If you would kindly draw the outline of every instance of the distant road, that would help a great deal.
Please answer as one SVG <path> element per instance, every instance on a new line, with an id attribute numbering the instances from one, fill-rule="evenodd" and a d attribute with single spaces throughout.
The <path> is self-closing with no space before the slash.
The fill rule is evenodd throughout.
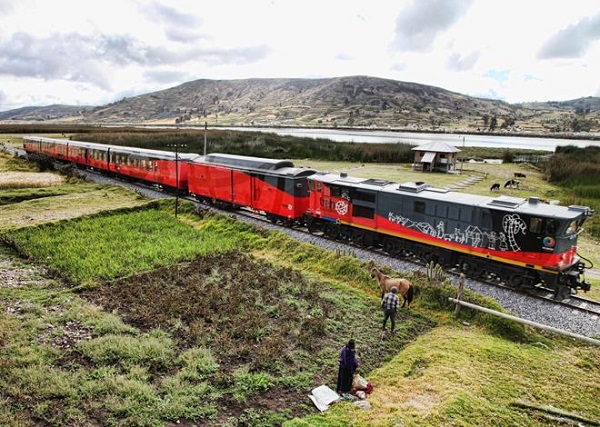
<path id="1" fill-rule="evenodd" d="M 272 128 L 253 127 L 217 127 L 216 129 L 229 129 L 243 131 L 261 132 L 312 138 L 323 138 L 338 142 L 383 143 L 408 143 L 414 145 L 420 145 L 431 141 L 443 142 L 460 148 L 461 146 L 476 147 L 529 149 L 553 152 L 557 146 L 573 145 L 578 147 L 595 146 L 600 147 L 600 141 L 580 139 L 541 138 L 537 137 L 513 136 L 478 135 L 423 133 L 384 131 L 333 129 Z"/>

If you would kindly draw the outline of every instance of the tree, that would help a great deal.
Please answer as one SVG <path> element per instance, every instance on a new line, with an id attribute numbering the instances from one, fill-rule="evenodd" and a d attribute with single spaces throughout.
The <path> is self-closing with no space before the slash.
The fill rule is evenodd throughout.
<path id="1" fill-rule="evenodd" d="M 482 119 L 484 124 L 484 128 L 485 127 L 487 128 L 489 124 L 489 115 L 485 114 L 483 116 L 482 114 Z"/>
<path id="2" fill-rule="evenodd" d="M 490 120 L 489 129 L 490 131 L 494 131 L 496 129 L 497 125 L 497 118 L 494 114 L 494 116 L 492 116 Z"/>

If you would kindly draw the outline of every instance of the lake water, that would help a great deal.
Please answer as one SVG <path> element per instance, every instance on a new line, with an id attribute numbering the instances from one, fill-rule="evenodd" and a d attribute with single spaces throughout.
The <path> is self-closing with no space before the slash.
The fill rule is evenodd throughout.
<path id="1" fill-rule="evenodd" d="M 288 135 L 313 138 L 323 138 L 338 142 L 379 143 L 407 143 L 413 145 L 420 145 L 430 142 L 443 142 L 458 147 L 465 146 L 499 148 L 530 149 L 553 152 L 557 146 L 573 145 L 578 147 L 595 146 L 600 147 L 600 141 L 578 139 L 542 138 L 519 136 L 466 135 L 454 134 L 420 133 L 385 131 L 353 130 L 323 129 L 281 128 L 254 128 L 246 127 L 240 128 L 234 127 L 222 128 L 217 129 L 230 129 L 242 131 L 265 132 L 281 135 Z"/>

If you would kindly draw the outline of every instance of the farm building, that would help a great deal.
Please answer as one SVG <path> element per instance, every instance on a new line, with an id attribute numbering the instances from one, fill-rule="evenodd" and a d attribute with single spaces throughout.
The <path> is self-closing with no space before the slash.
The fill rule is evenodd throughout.
<path id="1" fill-rule="evenodd" d="M 431 172 L 435 171 L 442 172 L 448 172 L 455 171 L 458 154 L 461 150 L 455 147 L 442 142 L 431 142 L 412 148 L 415 153 L 413 169 L 426 172 Z"/>

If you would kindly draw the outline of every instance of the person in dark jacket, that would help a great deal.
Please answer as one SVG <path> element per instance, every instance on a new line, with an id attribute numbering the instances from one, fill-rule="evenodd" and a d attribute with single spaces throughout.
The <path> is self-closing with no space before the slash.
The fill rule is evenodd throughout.
<path id="1" fill-rule="evenodd" d="M 339 359 L 339 369 L 338 373 L 337 386 L 336 390 L 338 394 L 350 392 L 352 388 L 353 376 L 359 364 L 355 353 L 355 343 L 353 339 L 350 339 L 347 344 L 342 347 Z"/>

